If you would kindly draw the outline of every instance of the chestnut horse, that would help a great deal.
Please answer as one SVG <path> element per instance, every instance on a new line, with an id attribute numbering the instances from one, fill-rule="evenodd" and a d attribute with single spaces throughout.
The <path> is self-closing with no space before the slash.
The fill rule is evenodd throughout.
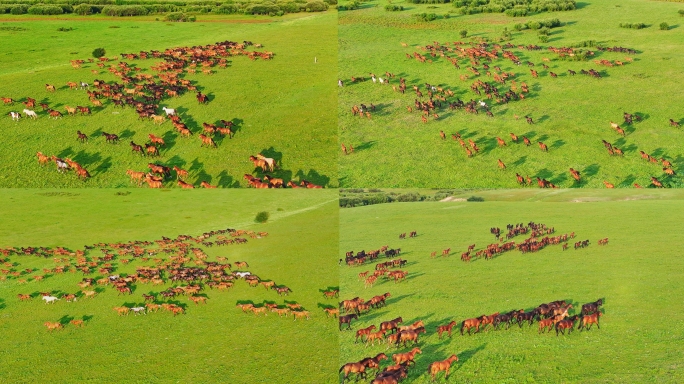
<path id="1" fill-rule="evenodd" d="M 431 375 L 432 381 L 434 381 L 436 374 L 441 371 L 445 371 L 445 380 L 448 379 L 449 371 L 451 365 L 454 361 L 458 361 L 458 357 L 454 354 L 445 360 L 441 361 L 437 361 L 430 364 L 429 371 Z"/>

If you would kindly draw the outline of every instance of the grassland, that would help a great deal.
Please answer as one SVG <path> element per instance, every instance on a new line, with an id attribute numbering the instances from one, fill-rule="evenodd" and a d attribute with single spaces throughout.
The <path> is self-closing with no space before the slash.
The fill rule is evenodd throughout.
<path id="1" fill-rule="evenodd" d="M 204 290 L 209 303 L 197 306 L 183 297 L 177 300 L 188 305 L 186 314 L 174 317 L 163 312 L 118 317 L 112 307 L 142 303 L 142 293 L 157 292 L 172 285 L 169 281 L 164 287 L 136 284 L 133 296 L 118 296 L 113 288 L 104 288 L 95 298 L 45 305 L 39 297 L 27 302 L 19 302 L 17 295 L 51 290 L 71 293 L 81 290 L 76 284 L 84 277 L 80 273 L 52 274 L 39 283 L 30 280 L 20 285 L 18 279 L 10 276 L 0 283 L 0 331 L 3 335 L 0 351 L 0 382 L 13 382 L 217 382 L 328 383 L 336 381 L 334 374 L 337 357 L 336 321 L 326 318 L 318 304 L 326 304 L 319 290 L 337 285 L 335 253 L 338 240 L 336 193 L 304 191 L 185 191 L 115 190 L 111 189 L 31 190 L 0 190 L 3 208 L 0 218 L 0 248 L 30 246 L 82 248 L 84 244 L 152 240 L 184 234 L 196 236 L 207 231 L 230 228 L 269 232 L 267 237 L 248 240 L 248 244 L 219 247 L 203 247 L 211 262 L 221 255 L 233 263 L 238 260 L 247 261 L 253 273 L 287 286 L 294 291 L 288 296 L 280 296 L 261 287 L 250 288 L 245 284 L 235 284 L 231 291 Z M 272 314 L 256 318 L 235 307 L 237 301 L 297 302 L 312 313 L 311 320 L 295 321 Z M 51 258 L 44 259 L 33 256 L 9 256 L 12 270 L 38 269 L 32 276 L 56 265 Z M 86 325 L 79 330 L 68 323 L 64 330 L 48 333 L 43 326 L 44 321 L 67 321 L 71 319 L 86 319 Z M 150 263 L 137 259 L 126 265 L 115 259 L 115 273 L 125 274 Z M 264 224 L 253 223 L 258 211 L 270 211 L 270 220 Z M 100 251 L 93 250 L 90 258 Z"/>
<path id="2" fill-rule="evenodd" d="M 662 165 L 648 163 L 639 156 L 641 150 L 657 158 L 669 159 L 677 173 L 683 168 L 682 129 L 669 126 L 668 120 L 682 121 L 680 84 L 683 76 L 674 63 L 682 60 L 681 4 L 634 0 L 617 3 L 603 0 L 578 2 L 577 11 L 551 12 L 516 18 L 498 14 L 458 15 L 453 13 L 446 19 L 440 17 L 455 9 L 451 4 L 416 5 L 405 2 L 391 2 L 406 7 L 402 12 L 386 12 L 381 1 L 364 2 L 359 10 L 339 12 L 339 76 L 347 85 L 339 89 L 339 126 L 341 143 L 356 148 L 353 154 L 340 157 L 340 183 L 342 187 L 408 188 L 516 188 L 516 175 L 544 178 L 561 187 L 603 187 L 603 180 L 623 188 L 637 183 L 648 187 L 651 175 L 660 178 L 666 186 L 681 187 L 681 178 L 664 176 Z M 520 67 L 500 58 L 489 65 L 514 74 L 518 92 L 523 81 L 531 88 L 525 99 L 498 104 L 469 90 L 476 79 L 494 83 L 479 63 L 480 76 L 476 77 L 467 69 L 470 65 L 467 59 L 460 59 L 460 70 L 438 54 L 435 58 L 421 48 L 434 43 L 468 42 L 485 38 L 496 44 L 506 28 L 511 34 L 512 51 L 524 63 Z M 448 100 L 486 100 L 495 117 L 487 117 L 482 109 L 477 116 L 461 110 L 450 111 L 445 105 L 437 109 L 440 118 L 424 124 L 418 112 L 408 113 L 406 107 L 414 105 L 413 85 L 419 86 L 427 101 L 426 83 L 452 90 L 456 94 Z M 597 54 L 588 61 L 560 61 L 547 47 L 570 46 L 592 40 L 599 45 L 628 47 L 637 51 L 632 62 L 622 66 L 606 67 L 595 64 L 593 60 L 625 61 L 626 54 L 590 49 Z M 514 29 L 514 24 L 558 18 L 564 25 L 552 29 L 547 43 L 540 43 L 536 31 Z M 394 73 L 390 85 L 398 86 L 400 77 L 406 79 L 407 93 L 403 95 L 368 79 L 370 72 L 384 78 L 386 72 Z M 609 121 L 623 124 L 623 112 L 642 114 L 644 121 L 625 127 L 626 136 L 622 137 L 610 128 Z M 457 133 L 476 142 L 482 151 L 470 159 L 451 135 Z M 351 116 L 350 109 L 362 103 L 378 107 L 370 120 Z M 600 140 L 606 140 L 624 151 L 624 156 L 610 156 Z M 530 138 L 532 146 L 511 143 L 509 132 Z M 417 21 L 416 14 L 426 12 L 438 14 L 440 19 L 430 22 Z M 649 26 L 640 30 L 619 28 L 619 23 L 642 22 Z M 580 69 L 601 71 L 602 79 L 579 75 Z M 422 63 L 405 56 L 416 52 L 433 61 Z M 568 172 L 571 167 L 582 174 L 582 183 L 576 183 Z M 539 72 L 538 80 L 531 76 L 526 61 L 532 61 Z M 541 51 L 527 51 L 516 46 L 539 44 Z M 543 152 L 535 145 L 539 140 L 548 145 L 548 153 Z M 550 58 L 548 71 L 541 68 L 542 58 Z M 657 25 L 666 21 L 671 29 L 662 32 Z M 367 78 L 364 82 L 350 83 L 351 76 Z M 509 144 L 502 148 L 497 146 L 497 135 Z M 513 85 L 510 80 L 498 89 L 505 92 Z M 507 165 L 505 172 L 496 167 L 499 159 Z M 534 119 L 535 125 L 525 123 L 526 114 Z M 460 30 L 468 31 L 468 38 L 459 38 Z M 440 140 L 439 130 L 446 132 L 447 140 Z M 460 75 L 470 75 L 467 81 L 460 80 Z M 579 73 L 570 77 L 568 68 Z M 549 76 L 550 71 L 559 75 L 556 79 Z"/>
<path id="3" fill-rule="evenodd" d="M 684 356 L 674 345 L 681 343 L 684 333 L 679 301 L 684 289 L 682 282 L 682 261 L 676 246 L 683 240 L 677 219 L 684 210 L 683 197 L 660 193 L 657 199 L 641 199 L 656 192 L 608 193 L 604 191 L 573 190 L 560 193 L 545 191 L 532 195 L 531 191 L 492 191 L 487 195 L 491 202 L 433 202 L 384 204 L 340 210 L 340 258 L 347 251 L 373 250 L 385 245 L 402 250 L 401 257 L 407 260 L 408 279 L 400 283 L 380 280 L 371 288 L 365 289 L 357 274 L 374 268 L 374 263 L 356 267 L 340 266 L 341 299 L 371 296 L 388 292 L 392 295 L 386 306 L 361 316 L 353 330 L 402 316 L 406 325 L 422 318 L 428 333 L 420 336 L 421 353 L 406 382 L 427 383 L 431 381 L 426 372 L 431 362 L 445 359 L 454 352 L 460 360 L 454 364 L 449 383 L 647 383 L 651 382 L 674 383 L 683 381 L 681 366 Z M 605 303 L 600 329 L 557 337 L 553 334 L 538 334 L 536 322 L 531 328 L 514 326 L 509 329 L 462 336 L 456 332 L 451 339 L 437 339 L 436 326 L 487 314 L 523 308 L 528 310 L 544 302 L 566 299 L 577 305 L 603 298 Z M 591 239 L 591 245 L 587 249 L 562 251 L 560 245 L 551 245 L 536 253 L 509 252 L 488 261 L 477 259 L 466 265 L 458 256 L 473 242 L 479 250 L 494 240 L 488 229 L 532 221 L 556 228 L 556 234 L 575 232 L 578 240 Z M 395 353 L 394 347 L 354 344 L 354 331 L 342 331 L 340 365 L 382 352 Z M 430 259 L 430 253 L 451 247 L 452 256 Z M 417 238 L 398 240 L 398 234 L 418 231 Z M 596 246 L 597 239 L 609 237 L 608 246 Z M 587 202 L 577 204 L 578 197 Z M 445 382 L 442 374 L 437 382 Z"/>
<path id="4" fill-rule="evenodd" d="M 26 119 L 15 124 L 7 115 L 10 111 L 22 111 L 24 105 L 0 106 L 0 141 L 5 149 L 0 156 L 0 187 L 121 187 L 130 185 L 126 170 L 144 171 L 150 159 L 169 166 L 176 165 L 190 172 L 189 182 L 197 185 L 201 180 L 223 187 L 247 186 L 242 175 L 256 171 L 248 156 L 260 153 L 275 159 L 280 164 L 273 176 L 291 180 L 305 179 L 317 185 L 337 186 L 335 122 L 336 15 L 332 12 L 311 14 L 295 14 L 277 18 L 239 15 L 234 16 L 200 15 L 196 23 L 168 23 L 155 21 L 153 16 L 114 18 L 96 15 L 85 18 L 74 15 L 53 17 L 5 16 L 0 23 L 0 37 L 4 42 L 0 66 L 1 96 L 23 101 L 27 96 L 48 104 L 66 115 L 64 106 L 91 105 L 85 92 L 68 90 L 65 83 L 101 79 L 109 82 L 120 79 L 89 62 L 77 70 L 70 67 L 70 60 L 89 58 L 94 48 L 105 47 L 108 58 L 119 54 L 207 44 L 228 40 L 241 42 L 245 40 L 263 44 L 263 49 L 275 53 L 274 59 L 250 61 L 246 56 L 235 57 L 228 68 L 216 68 L 213 75 L 187 73 L 186 77 L 211 99 L 207 105 L 198 105 L 193 92 L 174 98 L 165 98 L 158 104 L 175 109 L 195 135 L 187 139 L 181 138 L 168 121 L 161 125 L 139 120 L 133 108 L 122 110 L 109 103 L 93 109 L 93 115 L 50 119 L 38 108 L 39 120 Z M 44 169 L 39 167 L 35 157 L 37 150 L 49 155 L 72 158 L 90 171 L 92 178 L 82 183 L 73 175 L 59 175 L 53 165 Z M 202 132 L 202 122 L 215 123 L 221 119 L 238 122 L 238 129 L 234 139 L 217 139 L 218 149 L 201 148 L 197 134 Z M 168 142 L 158 159 L 139 158 L 132 154 L 127 142 L 146 143 L 149 132 L 162 137 Z M 149 67 L 158 63 L 158 59 L 128 61 L 150 74 Z M 120 145 L 107 145 L 101 135 L 102 131 L 121 136 Z M 89 135 L 89 142 L 81 145 L 76 138 L 77 129 Z M 45 84 L 54 84 L 59 89 L 54 93 L 46 93 Z M 62 32 L 59 28 L 74 29 Z"/>

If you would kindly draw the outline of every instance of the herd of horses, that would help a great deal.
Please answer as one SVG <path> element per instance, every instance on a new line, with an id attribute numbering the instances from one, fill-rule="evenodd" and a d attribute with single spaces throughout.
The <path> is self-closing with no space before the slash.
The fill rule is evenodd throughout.
<path id="1" fill-rule="evenodd" d="M 510 43 L 500 44 L 481 41 L 442 43 L 434 42 L 418 48 L 426 53 L 414 52 L 406 55 L 407 59 L 431 63 L 435 59 L 440 58 L 458 70 L 466 62 L 467 72 L 460 77 L 464 83 L 474 78 L 468 89 L 480 99 L 461 100 L 456 94 L 455 89 L 426 83 L 422 86 L 413 85 L 414 97 L 413 104 L 406 107 L 409 113 L 420 111 L 423 125 L 432 120 L 443 120 L 447 110 L 461 109 L 468 113 L 476 114 L 482 112 L 491 117 L 495 116 L 491 109 L 494 106 L 503 106 L 512 101 L 521 100 L 529 96 L 530 88 L 528 84 L 518 79 L 519 74 L 502 70 L 500 62 L 508 61 L 518 66 L 524 63 L 512 49 L 537 51 L 543 48 L 535 45 L 517 46 Z M 440 130 L 439 135 L 442 140 L 446 140 L 449 134 L 454 141 L 458 141 L 468 159 L 484 152 L 473 139 L 464 140 L 459 133 L 450 133 Z M 384 86 L 395 82 L 391 89 L 403 95 L 407 89 L 406 78 L 395 80 L 394 74 L 386 71 L 383 77 L 371 73 L 369 79 Z M 569 47 L 551 47 L 547 50 L 561 59 L 584 53 L 592 57 L 595 52 Z M 531 140 L 523 134 L 521 142 L 515 133 L 510 133 L 512 141 L 508 142 L 500 136 L 495 137 L 500 149 L 503 150 L 511 144 L 524 143 L 527 147 L 532 144 Z M 363 104 L 352 105 L 351 114 L 369 119 L 376 106 L 370 102 L 370 108 Z M 529 67 L 542 66 L 550 78 L 558 78 L 558 74 L 550 71 L 548 64 L 552 60 L 546 57 L 537 65 L 529 60 L 525 64 Z M 627 56 L 624 61 L 598 60 L 597 64 L 608 67 L 625 65 L 633 61 L 632 56 Z M 635 50 L 622 47 L 599 47 L 599 51 L 623 53 L 631 55 L 637 54 Z M 568 70 L 568 76 L 573 77 L 578 73 L 599 79 L 602 73 L 593 69 L 582 71 Z M 643 114 L 624 112 L 625 125 L 630 125 L 643 119 Z M 537 185 L 541 188 L 555 188 L 558 186 L 541 176 L 536 176 Z M 516 174 L 518 185 L 527 186 L 533 185 L 533 177 Z M 581 185 L 583 178 L 579 171 L 569 167 L 570 174 L 577 185 Z M 623 156 L 623 150 L 614 146 L 607 147 L 610 155 Z M 611 125 L 620 136 L 626 136 L 625 129 L 611 121 Z M 664 165 L 662 170 L 666 177 L 675 175 L 674 168 Z M 657 175 L 651 177 L 652 185 L 657 188 L 664 187 Z M 549 152 L 549 145 L 541 141 L 537 141 L 539 148 L 542 152 Z M 350 83 L 366 82 L 367 78 L 352 75 Z M 680 126 L 679 120 L 670 118 L 667 124 L 676 128 Z M 505 171 L 508 165 L 498 158 L 496 167 Z M 541 73 L 530 67 L 530 72 L 533 78 L 538 78 Z M 528 124 L 535 124 L 531 116 L 524 116 Z M 607 188 L 613 188 L 614 184 L 604 181 Z M 342 145 L 343 153 L 349 154 L 346 146 Z M 340 79 L 337 84 L 344 86 L 346 82 Z M 491 80 L 483 80 L 485 75 Z M 516 121 L 520 117 L 515 115 Z M 635 187 L 642 187 L 637 183 Z"/>
<path id="2" fill-rule="evenodd" d="M 354 331 L 354 344 L 362 344 L 367 348 L 382 346 L 388 350 L 392 349 L 404 351 L 408 348 L 413 348 L 406 352 L 398 352 L 391 356 L 395 364 L 382 368 L 381 360 L 390 359 L 384 353 L 344 364 L 339 371 L 344 374 L 342 382 L 352 379 L 366 379 L 368 375 L 375 375 L 370 383 L 397 383 L 410 375 L 414 377 L 422 373 L 408 373 L 415 364 L 415 358 L 421 354 L 425 338 L 435 334 L 438 339 L 451 338 L 454 331 L 464 336 L 495 330 L 508 329 L 517 324 L 520 330 L 538 323 L 538 334 L 555 332 L 557 336 L 567 335 L 575 331 L 589 331 L 594 325 L 600 329 L 602 299 L 579 306 L 568 300 L 560 300 L 542 304 L 528 309 L 518 309 L 459 320 L 445 320 L 437 324 L 426 324 L 426 320 L 419 317 L 408 321 L 402 316 L 391 316 L 378 322 L 376 317 L 388 314 L 384 308 L 393 294 L 386 293 L 366 299 L 359 296 L 339 302 L 339 331 Z M 504 227 L 490 227 L 489 232 L 497 240 L 479 251 L 473 242 L 463 254 L 461 258 L 465 263 L 474 258 L 490 259 L 502 253 L 517 250 L 523 253 L 537 252 L 549 245 L 561 245 L 565 251 L 576 236 L 574 232 L 556 236 L 556 229 L 543 223 L 532 221 L 527 223 L 508 224 Z M 358 280 L 364 282 L 365 289 L 371 288 L 375 278 L 388 275 L 397 268 L 410 265 L 406 259 L 395 258 L 376 262 L 374 271 L 368 270 L 358 273 Z M 374 260 L 384 253 L 387 258 L 397 256 L 401 251 L 389 253 L 390 247 L 384 246 L 374 251 L 346 252 L 347 266 L 363 265 L 367 260 Z M 431 362 L 426 368 L 433 381 L 438 373 L 443 372 L 448 376 L 450 366 L 459 359 L 455 354 L 444 360 Z M 400 233 L 399 239 L 416 238 L 418 231 Z M 575 241 L 575 250 L 589 246 L 589 240 Z M 608 237 L 597 240 L 600 247 L 608 244 Z M 440 252 L 444 258 L 451 255 L 451 247 Z M 523 241 L 516 241 L 516 237 L 523 237 Z M 438 252 L 432 252 L 431 257 L 436 257 Z"/>
<path id="3" fill-rule="evenodd" d="M 215 67 L 226 68 L 230 63 L 230 57 L 246 56 L 253 60 L 271 60 L 275 54 L 265 51 L 261 52 L 250 49 L 253 43 L 248 41 L 241 42 L 224 41 L 218 43 L 200 46 L 170 48 L 162 51 L 142 51 L 138 53 L 121 53 L 120 57 L 101 59 L 97 62 L 98 67 L 105 69 L 118 80 L 110 82 L 96 79 L 91 84 L 83 82 L 67 82 L 66 89 L 86 91 L 93 107 L 102 107 L 109 104 L 122 109 L 130 108 L 135 110 L 139 119 L 161 125 L 169 120 L 181 138 L 187 138 L 196 133 L 202 147 L 217 148 L 216 136 L 234 138 L 237 128 L 235 120 L 221 120 L 217 123 L 203 122 L 201 133 L 193 132 L 193 128 L 183 122 L 182 117 L 176 109 L 159 105 L 163 100 L 175 98 L 189 92 L 195 92 L 198 104 L 207 104 L 210 100 L 209 96 L 202 93 L 192 81 L 183 77 L 201 68 L 205 73 Z M 39 104 L 47 116 L 56 119 L 73 115 L 92 115 L 91 106 L 64 106 L 64 112 L 53 109 L 46 103 L 40 103 L 34 98 L 28 97 L 22 103 L 27 107 L 23 111 L 24 115 L 33 119 L 38 118 L 38 113 L 32 109 Z M 131 139 L 129 143 L 132 153 L 145 157 L 159 157 L 166 146 L 164 138 L 150 133 L 148 142 L 137 143 Z M 91 176 L 83 166 L 67 158 L 48 157 L 38 151 L 37 156 L 41 166 L 51 160 L 55 162 L 60 173 L 73 169 L 81 179 L 86 180 Z M 306 180 L 278 184 L 276 179 L 267 175 L 265 180 L 250 175 L 249 186 L 260 188 L 289 186 L 293 187 L 322 188 Z M 158 174 L 129 170 L 130 179 L 140 185 L 143 180 L 152 188 L 163 187 L 163 181 Z M 262 172 L 273 171 L 275 160 L 260 155 L 249 157 Z M 162 61 L 150 67 L 154 74 L 144 74 L 141 68 L 124 60 L 139 60 L 158 59 Z M 119 134 L 101 132 L 107 143 L 118 144 Z M 89 140 L 89 135 L 78 130 L 76 134 L 79 142 L 85 145 Z M 195 188 L 191 184 L 177 176 L 177 184 L 183 188 Z M 54 84 L 45 84 L 46 93 L 54 93 L 59 88 Z M 21 112 L 9 112 L 12 119 L 18 122 L 22 117 Z M 17 100 L 3 96 L 4 105 L 13 105 Z M 72 60 L 72 67 L 79 69 L 85 60 Z M 200 185 L 207 188 L 214 188 L 206 181 L 202 181 Z"/>
<path id="4" fill-rule="evenodd" d="M 175 238 L 164 237 L 154 241 L 136 241 L 94 244 L 75 251 L 61 247 L 53 248 L 44 247 L 2 248 L 0 252 L 3 256 L 35 256 L 47 259 L 52 258 L 55 265 L 51 268 L 44 268 L 41 275 L 28 276 L 38 271 L 31 268 L 17 271 L 18 262 L 11 263 L 7 258 L 0 259 L 9 268 L 0 270 L 0 279 L 15 278 L 18 284 L 25 284 L 29 280 L 41 281 L 52 276 L 68 273 L 81 273 L 84 277 L 77 283 L 79 290 L 75 292 L 66 292 L 54 289 L 31 293 L 21 293 L 17 295 L 20 302 L 29 302 L 38 297 L 47 304 L 54 304 L 62 300 L 68 303 L 75 303 L 81 300 L 95 299 L 110 288 L 120 296 L 129 297 L 146 285 L 153 287 L 171 285 L 160 291 L 150 291 L 142 294 L 143 302 L 118 306 L 112 309 L 120 316 L 143 315 L 161 310 L 169 312 L 174 316 L 186 313 L 187 305 L 178 300 L 182 297 L 196 305 L 206 304 L 208 300 L 207 290 L 225 291 L 231 289 L 239 280 L 252 287 L 261 286 L 282 296 L 288 296 L 293 290 L 272 280 L 263 279 L 247 270 L 251 266 L 245 261 L 228 262 L 226 257 L 218 256 L 215 261 L 209 261 L 208 256 L 201 247 L 208 247 L 246 243 L 248 238 L 254 239 L 267 237 L 268 233 L 234 229 L 230 228 L 206 232 L 198 236 L 180 235 Z M 265 301 L 262 305 L 242 304 L 243 311 L 250 310 L 256 315 L 270 311 L 285 317 L 292 315 L 294 319 L 309 319 L 312 315 L 296 302 L 286 302 L 283 306 Z M 141 263 L 133 273 L 121 273 L 116 270 L 137 261 Z M 44 323 L 49 331 L 63 329 L 68 321 Z M 76 320 L 75 326 L 82 326 L 84 322 Z M 96 272 L 100 277 L 88 277 Z"/>

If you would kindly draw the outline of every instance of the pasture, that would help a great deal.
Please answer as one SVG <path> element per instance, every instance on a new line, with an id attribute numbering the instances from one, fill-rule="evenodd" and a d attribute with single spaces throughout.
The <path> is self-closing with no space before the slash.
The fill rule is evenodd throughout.
<path id="1" fill-rule="evenodd" d="M 445 360 L 454 353 L 459 359 L 451 364 L 450 378 L 445 381 L 443 371 L 436 376 L 439 383 L 545 382 L 588 383 L 682 382 L 682 352 L 670 346 L 681 342 L 684 332 L 679 299 L 684 292 L 682 281 L 683 263 L 677 248 L 684 239 L 678 229 L 678 218 L 684 210 L 684 200 L 665 191 L 612 193 L 598 190 L 537 191 L 500 190 L 488 192 L 486 202 L 431 202 L 383 204 L 340 210 L 340 258 L 345 259 L 345 253 L 377 250 L 384 246 L 402 251 L 389 259 L 382 255 L 361 265 L 340 265 L 341 301 L 360 297 L 365 300 L 390 292 L 385 305 L 362 312 L 358 320 L 352 320 L 351 330 L 340 330 L 340 365 L 385 353 L 389 359 L 381 362 L 381 370 L 393 364 L 393 355 L 410 351 L 415 345 L 397 348 L 388 344 L 387 333 L 380 344 L 355 343 L 356 332 L 373 324 L 379 332 L 381 322 L 403 317 L 402 327 L 422 320 L 426 333 L 419 333 L 414 366 L 409 367 L 407 383 L 430 383 L 428 368 L 432 362 Z M 574 324 L 574 331 L 556 336 L 555 330 L 540 334 L 537 320 L 520 328 L 515 320 L 508 329 L 503 323 L 497 331 L 490 325 L 461 336 L 460 329 L 464 320 L 522 309 L 528 313 L 541 304 L 561 300 L 572 303 L 568 316 L 579 315 L 583 304 L 592 302 L 602 298 L 600 328 L 578 331 L 579 321 Z M 497 254 L 488 260 L 474 255 L 491 243 L 498 243 L 489 229 L 499 227 L 504 238 L 509 224 L 532 222 L 555 229 L 554 235 L 538 235 L 538 239 L 574 233 L 566 251 L 561 244 L 549 244 L 535 252 L 522 253 L 517 249 Z M 360 273 L 374 274 L 376 264 L 401 258 L 407 263 L 387 270 L 407 272 L 406 276 L 397 282 L 379 277 L 372 286 L 367 286 Z M 438 335 L 437 327 L 454 322 L 452 337 Z M 461 255 L 474 243 L 471 262 L 461 261 Z M 502 240 L 518 243 L 530 237 L 529 233 Z M 574 242 L 589 240 L 588 247 L 573 249 Z M 598 240 L 606 238 L 607 245 L 598 245 Z M 375 377 L 374 370 L 368 376 L 368 381 Z M 441 256 L 449 248 L 448 256 Z"/>
<path id="2" fill-rule="evenodd" d="M 337 348 L 336 321 L 327 317 L 321 308 L 335 303 L 322 295 L 323 290 L 334 289 L 338 281 L 335 271 L 335 251 L 338 245 L 337 194 L 327 192 L 222 190 L 186 192 L 178 190 L 157 191 L 130 189 L 66 189 L 23 190 L 1 190 L 0 195 L 4 202 L 0 227 L 0 330 L 4 336 L 0 351 L 0 382 L 46 381 L 60 383 L 95 381 L 153 382 L 261 382 L 284 383 L 300 382 L 333 383 Z M 186 272 L 192 274 L 220 266 L 227 274 L 212 272 L 212 278 L 192 281 L 181 278 Z M 248 285 L 250 277 L 238 278 L 238 273 L 248 272 L 261 278 L 254 288 Z M 270 219 L 264 224 L 254 223 L 256 212 L 270 212 Z M 145 272 L 161 270 L 162 284 Z M 49 304 L 40 297 L 46 292 L 59 299 Z M 242 311 L 238 304 L 250 304 L 263 309 Z M 272 282 L 275 287 L 291 289 L 280 294 L 267 286 Z M 186 294 L 166 295 L 181 286 Z M 64 294 L 76 294 L 76 301 L 68 301 Z M 302 307 L 289 313 L 286 304 Z M 273 303 L 281 313 L 266 309 Z M 137 279 L 126 284 L 125 280 L 135 275 Z M 224 232 L 229 227 L 243 232 Z M 56 328 L 49 331 L 45 322 Z"/>
<path id="3" fill-rule="evenodd" d="M 260 179 L 266 174 L 250 160 L 251 156 L 273 159 L 274 167 L 266 173 L 271 177 L 300 185 L 302 180 L 325 187 L 337 185 L 335 122 L 336 15 L 331 12 L 311 14 L 293 14 L 278 18 L 238 15 L 207 15 L 192 23 L 170 23 L 155 21 L 154 17 L 116 18 L 97 15 L 81 18 L 75 15 L 52 17 L 4 16 L 0 22 L 0 37 L 4 42 L 3 56 L 0 60 L 0 97 L 14 99 L 14 104 L 0 104 L 0 139 L 7 150 L 0 155 L 0 187 L 123 187 L 137 185 L 126 172 L 148 172 L 148 162 L 189 172 L 184 181 L 198 188 L 203 181 L 214 187 L 245 187 L 249 185 L 244 175 Z M 58 173 L 54 160 L 40 166 L 36 152 L 77 163 L 90 175 L 80 178 L 72 171 Z M 254 44 L 222 51 L 206 46 L 225 41 Z M 202 46 L 205 55 L 193 62 L 187 47 Z M 105 48 L 107 61 L 93 60 L 91 53 L 98 47 Z M 177 187 L 176 172 L 162 179 L 163 187 Z M 153 51 L 167 52 L 171 49 L 184 51 L 177 56 L 153 57 Z M 68 108 L 89 107 L 91 113 L 70 115 Z M 174 109 L 178 122 L 171 121 L 163 108 Z M 50 117 L 40 104 L 60 113 L 62 117 Z M 23 105 L 29 97 L 36 100 L 34 108 Z M 22 114 L 18 122 L 9 116 L 10 111 Z M 28 116 L 23 109 L 36 111 L 37 120 Z M 185 59 L 185 65 L 173 68 L 180 58 Z M 216 131 L 222 127 L 230 128 L 231 133 Z M 105 134 L 116 135 L 119 140 L 110 140 Z M 197 92 L 207 98 L 200 104 Z M 144 154 L 135 151 L 135 145 L 141 146 Z M 124 57 L 121 53 L 135 54 L 139 57 Z M 81 89 L 80 82 L 88 83 L 88 89 Z M 105 84 L 96 88 L 95 79 Z M 74 90 L 68 83 L 78 84 Z M 149 58 L 140 58 L 143 51 Z"/>
<path id="4" fill-rule="evenodd" d="M 339 97 L 338 110 L 340 143 L 355 150 L 347 155 L 338 148 L 341 187 L 430 188 L 601 187 L 627 187 L 682 186 L 679 174 L 684 164 L 682 95 L 680 87 L 683 78 L 675 63 L 682 60 L 681 3 L 633 0 L 618 3 L 604 0 L 579 1 L 574 11 L 548 12 L 522 17 L 509 17 L 499 13 L 459 15 L 452 4 L 413 4 L 409 2 L 391 2 L 405 10 L 387 13 L 384 1 L 361 2 L 360 9 L 340 12 L 339 20 Z M 515 30 L 515 25 L 559 19 L 562 25 L 548 30 L 548 36 L 539 35 L 539 30 Z M 646 29 L 621 29 L 620 23 L 646 23 Z M 425 22 L 415 16 L 421 13 L 435 13 L 439 19 Z M 354 106 L 365 111 L 362 118 L 351 113 Z M 670 25 L 668 31 L 658 28 L 663 21 Z M 584 60 L 576 60 L 589 51 L 593 53 Z M 623 113 L 631 114 L 632 123 L 627 122 Z M 498 56 L 487 59 L 488 54 L 495 50 Z M 404 78 L 405 93 L 399 92 Z M 575 47 L 564 52 L 557 49 Z"/>

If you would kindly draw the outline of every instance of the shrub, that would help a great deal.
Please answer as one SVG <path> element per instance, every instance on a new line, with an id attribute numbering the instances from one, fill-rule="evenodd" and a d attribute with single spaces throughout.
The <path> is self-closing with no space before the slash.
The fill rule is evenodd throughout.
<path id="1" fill-rule="evenodd" d="M 468 34 L 468 31 L 466 30 L 461 30 L 459 33 L 461 38 L 466 38 Z"/>
<path id="2" fill-rule="evenodd" d="M 20 5 L 15 5 L 10 8 L 10 13 L 14 15 L 26 14 L 28 10 L 29 6 L 28 5 L 18 4 Z"/>
<path id="3" fill-rule="evenodd" d="M 48 5 L 35 5 L 28 8 L 27 13 L 34 15 L 54 15 L 63 14 L 64 12 L 62 8 L 58 6 Z"/>
<path id="4" fill-rule="evenodd" d="M 232 4 L 222 4 L 219 8 L 214 8 L 213 12 L 219 14 L 234 14 L 239 12 L 239 9 L 236 5 Z"/>
<path id="5" fill-rule="evenodd" d="M 545 35 L 539 35 L 538 38 L 539 36 L 539 41 L 543 43 L 547 43 L 548 42 L 549 36 Z"/>
<path id="6" fill-rule="evenodd" d="M 268 221 L 269 217 L 270 216 L 268 212 L 264 211 L 262 211 L 257 214 L 255 218 L 255 222 L 262 223 L 264 223 Z"/>
<path id="7" fill-rule="evenodd" d="M 394 5 L 390 4 L 389 4 L 385 6 L 385 10 L 388 11 L 402 11 L 404 10 L 403 6 Z"/>
<path id="8" fill-rule="evenodd" d="M 324 3 L 326 2 L 315 0 L 317 1 L 311 1 L 307 2 L 305 8 L 310 12 L 319 12 L 326 11 L 328 8 L 328 4 Z"/>
<path id="9" fill-rule="evenodd" d="M 190 17 L 182 12 L 173 12 L 167 14 L 164 19 L 165 21 L 180 22 L 185 22 L 190 21 Z"/>
<path id="10" fill-rule="evenodd" d="M 97 48 L 92 52 L 92 56 L 96 58 L 98 58 L 102 57 L 106 55 L 106 52 L 104 48 Z"/>
<path id="11" fill-rule="evenodd" d="M 68 32 L 74 30 L 74 28 L 68 27 L 70 28 L 63 27 L 61 27 L 57 29 L 57 31 L 64 32 Z"/>
<path id="12" fill-rule="evenodd" d="M 108 16 L 138 16 L 147 15 L 149 12 L 147 8 L 143 6 L 139 5 L 107 5 L 102 9 L 102 13 Z"/>
<path id="13" fill-rule="evenodd" d="M 544 28 L 539 29 L 537 33 L 539 34 L 537 35 L 543 35 L 548 36 L 550 33 L 550 29 L 548 27 L 544 27 Z"/>
<path id="14" fill-rule="evenodd" d="M 664 22 L 659 25 L 660 30 L 669 30 L 669 25 L 665 22 Z"/>
<path id="15" fill-rule="evenodd" d="M 622 28 L 635 29 L 642 29 L 647 27 L 646 24 L 642 23 L 622 23 L 619 26 Z"/>
<path id="16" fill-rule="evenodd" d="M 466 199 L 469 202 L 483 202 L 486 200 L 482 197 L 476 196 L 472 196 Z"/>
<path id="17" fill-rule="evenodd" d="M 93 9 L 92 9 L 91 5 L 83 3 L 78 5 L 77 5 L 73 8 L 73 12 L 79 15 L 85 16 L 93 13 Z"/>
<path id="18" fill-rule="evenodd" d="M 434 13 L 429 13 L 431 14 L 423 13 L 419 13 L 421 14 L 417 14 L 413 15 L 415 16 L 421 21 L 425 22 L 429 22 L 437 19 L 439 17 Z"/>
<path id="19" fill-rule="evenodd" d="M 684 9 L 680 10 L 678 12 L 680 16 L 680 17 L 684 17 Z"/>

